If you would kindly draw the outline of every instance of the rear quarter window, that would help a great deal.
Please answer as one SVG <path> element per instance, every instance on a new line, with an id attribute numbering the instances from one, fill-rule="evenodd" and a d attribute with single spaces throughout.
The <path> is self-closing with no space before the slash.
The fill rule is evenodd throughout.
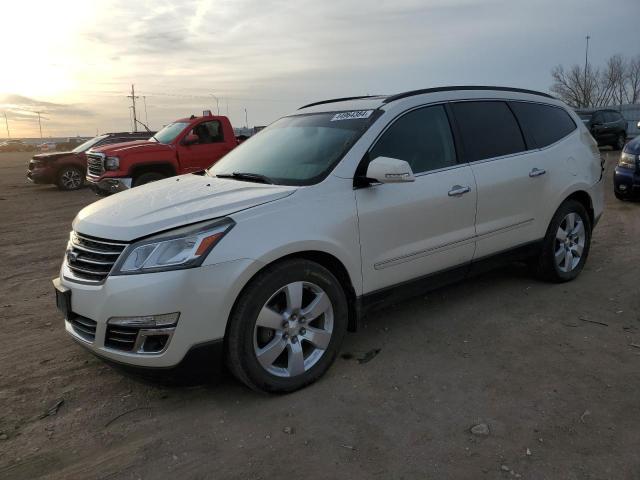
<path id="1" fill-rule="evenodd" d="M 520 129 L 514 116 L 506 103 L 502 101 L 470 101 L 451 104 L 459 131 L 463 148 L 463 154 L 465 161 L 470 162 L 522 152 L 526 150 L 525 144 Z"/>
<path id="2" fill-rule="evenodd" d="M 516 115 L 522 129 L 528 148 L 542 148 L 552 144 L 565 137 L 576 129 L 576 125 L 568 113 L 562 108 L 553 106 L 533 103 L 519 102 L 510 102 L 510 106 Z"/>

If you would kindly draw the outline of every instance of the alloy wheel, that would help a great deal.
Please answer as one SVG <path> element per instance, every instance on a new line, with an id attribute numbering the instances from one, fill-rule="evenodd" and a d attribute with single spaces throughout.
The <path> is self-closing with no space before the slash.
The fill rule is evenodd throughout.
<path id="1" fill-rule="evenodd" d="M 555 261 L 559 271 L 566 273 L 570 272 L 576 268 L 580 262 L 585 247 L 586 237 L 585 225 L 581 217 L 576 212 L 571 212 L 564 217 L 556 233 L 555 250 Z"/>
<path id="2" fill-rule="evenodd" d="M 70 169 L 63 172 L 61 176 L 61 181 L 64 188 L 69 190 L 76 189 L 80 187 L 82 183 L 82 178 L 78 170 Z"/>
<path id="3" fill-rule="evenodd" d="M 273 294 L 259 312 L 254 329 L 254 353 L 260 365 L 270 374 L 281 377 L 293 377 L 303 374 L 313 367 L 324 354 L 330 343 L 333 330 L 334 320 L 333 305 L 327 293 L 321 287 L 309 282 L 298 281 L 286 285 Z"/>

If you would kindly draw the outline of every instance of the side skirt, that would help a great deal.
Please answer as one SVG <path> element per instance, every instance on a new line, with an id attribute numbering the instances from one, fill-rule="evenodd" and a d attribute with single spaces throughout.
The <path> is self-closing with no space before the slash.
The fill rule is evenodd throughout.
<path id="1" fill-rule="evenodd" d="M 525 260 L 539 254 L 542 247 L 543 239 L 528 243 L 482 258 L 473 260 L 472 262 L 437 272 L 431 274 L 365 294 L 356 299 L 357 320 L 361 319 L 371 311 L 391 304 L 395 304 L 464 279 L 490 271 L 498 267 L 515 262 Z"/>

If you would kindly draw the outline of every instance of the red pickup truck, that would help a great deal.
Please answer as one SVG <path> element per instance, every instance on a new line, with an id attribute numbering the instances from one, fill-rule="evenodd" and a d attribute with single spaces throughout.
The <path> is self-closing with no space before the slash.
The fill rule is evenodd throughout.
<path id="1" fill-rule="evenodd" d="M 89 184 L 96 193 L 106 195 L 171 176 L 200 171 L 210 166 L 235 147 L 238 143 L 229 119 L 223 116 L 213 116 L 208 111 L 203 116 L 180 119 L 166 126 L 147 140 L 105 146 L 87 152 L 87 173 L 86 178 Z"/>

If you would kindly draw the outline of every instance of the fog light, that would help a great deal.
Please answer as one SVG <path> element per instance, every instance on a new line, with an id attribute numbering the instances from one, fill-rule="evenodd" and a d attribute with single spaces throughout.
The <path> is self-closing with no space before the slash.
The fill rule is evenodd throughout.
<path id="1" fill-rule="evenodd" d="M 180 314 L 179 312 L 157 315 L 141 316 L 119 317 L 113 317 L 108 320 L 108 325 L 117 325 L 127 327 L 149 328 L 170 327 L 175 327 L 178 321 Z"/>

